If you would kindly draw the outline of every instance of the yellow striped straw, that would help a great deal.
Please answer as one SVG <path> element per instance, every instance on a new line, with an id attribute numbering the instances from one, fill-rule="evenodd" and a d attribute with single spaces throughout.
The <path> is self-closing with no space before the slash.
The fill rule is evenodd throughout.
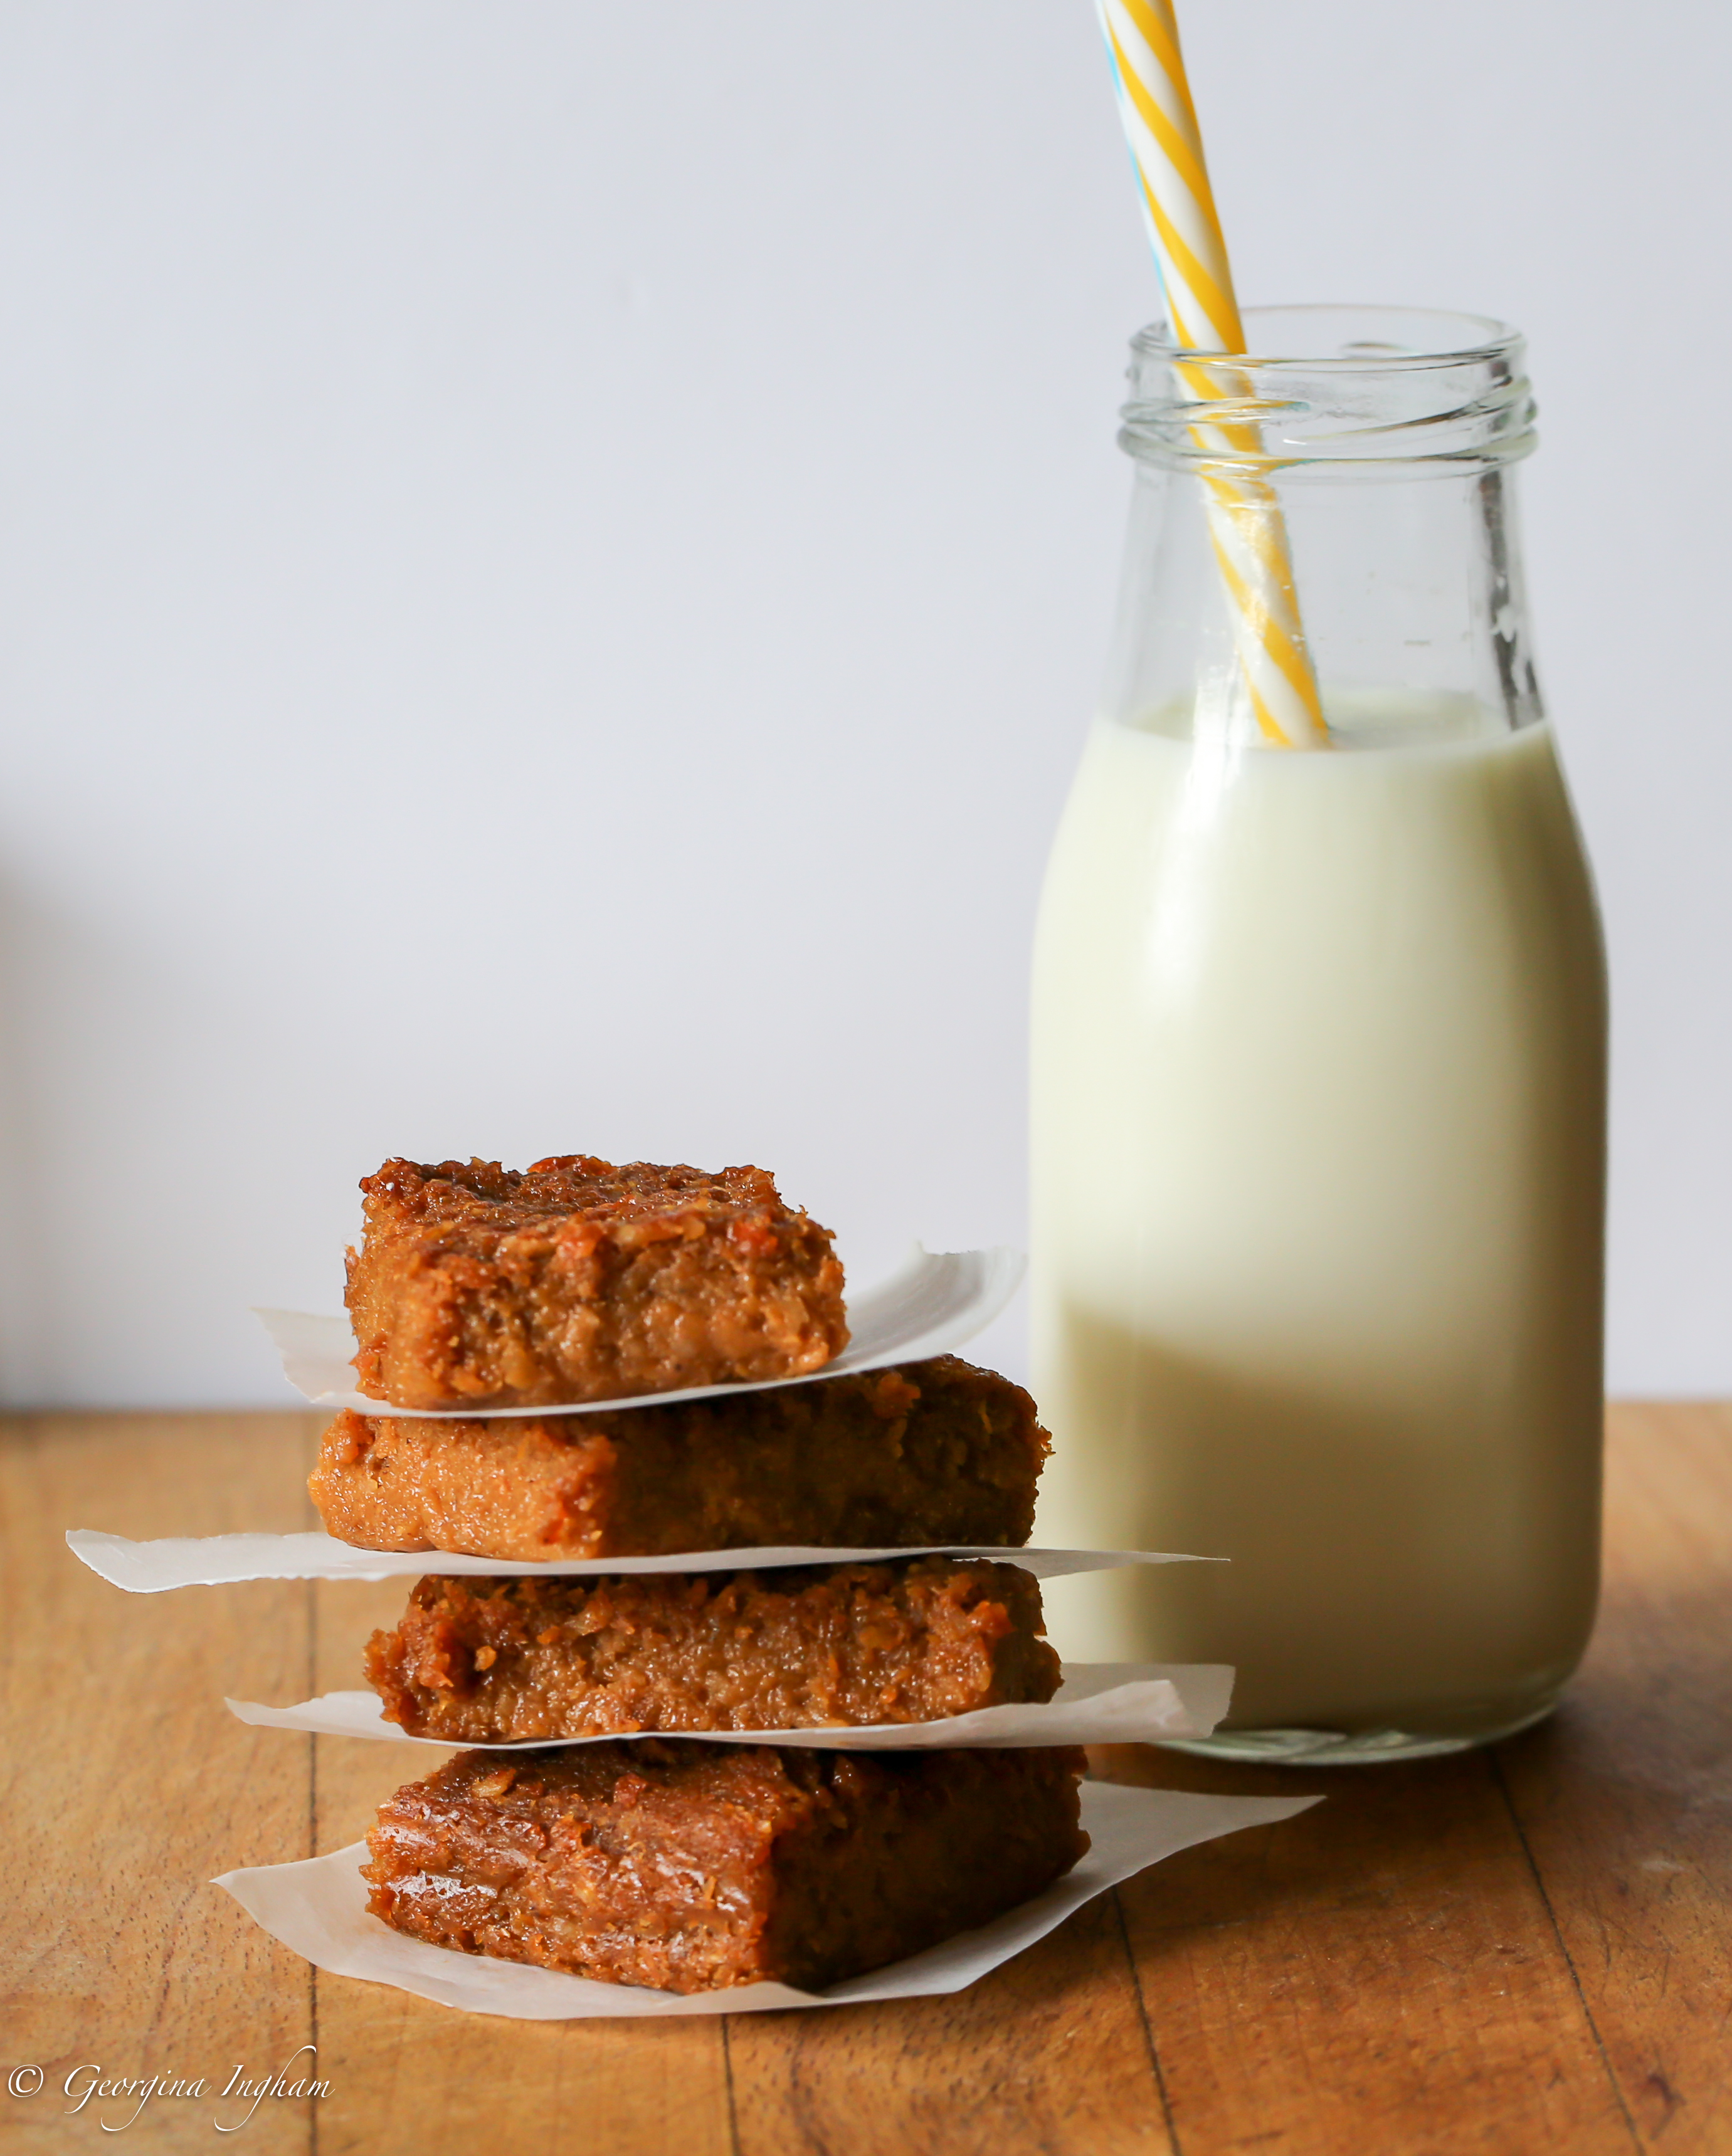
<path id="1" fill-rule="evenodd" d="M 1140 202 L 1176 342 L 1193 352 L 1244 353 L 1246 346 L 1170 0 L 1096 0 L 1112 61 L 1120 112 L 1138 177 Z M 1283 516 L 1272 485 L 1257 476 L 1205 468 L 1211 539 L 1231 603 L 1236 648 L 1258 727 L 1267 742 L 1293 747 L 1326 747 L 1329 738 L 1302 623 Z M 1262 457 L 1261 435 L 1251 424 L 1194 424 L 1190 434 L 1200 447 L 1236 460 Z M 1179 364 L 1180 377 L 1200 400 L 1249 394 L 1229 369 Z"/>

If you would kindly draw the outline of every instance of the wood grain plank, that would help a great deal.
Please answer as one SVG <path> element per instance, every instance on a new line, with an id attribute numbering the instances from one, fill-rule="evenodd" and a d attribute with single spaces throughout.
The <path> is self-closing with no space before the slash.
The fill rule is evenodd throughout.
<path id="1" fill-rule="evenodd" d="M 721 2018 L 636 2024 L 538 2024 L 465 2015 L 382 1987 L 321 1974 L 317 1980 L 320 2057 L 334 2085 L 319 2117 L 319 2156 L 412 2148 L 419 2156 L 470 2156 L 481 2146 L 495 2156 L 545 2149 L 553 2121 L 569 2126 L 588 2156 L 731 2156 L 726 2042 Z M 444 1748 L 396 1748 L 363 1741 L 318 1738 L 316 1774 L 318 1847 L 340 1847 L 363 1835 L 383 1797 L 453 1755 Z M 352 1689 L 362 1684 L 362 1650 L 369 1632 L 400 1617 L 412 1580 L 375 1584 L 320 1583 L 316 1593 L 316 1690 Z"/>
<path id="2" fill-rule="evenodd" d="M 223 1710 L 224 1692 L 276 1696 L 299 1687 L 310 1666 L 310 1594 L 304 1584 L 269 1583 L 146 1597 L 127 1595 L 93 1576 L 64 1548 L 64 1531 L 77 1525 L 141 1536 L 299 1525 L 302 1417 L 105 1415 L 7 1418 L 0 1430 L 0 1592 L 7 1640 L 1 1766 L 8 1825 L 6 1972 L 0 2011 L 8 2060 L 44 2067 L 44 2092 L 28 2102 L 0 2098 L 0 2138 L 23 2148 L 105 2143 L 100 2124 L 125 2124 L 133 2102 L 92 2102 L 69 2118 L 62 2089 L 69 2070 L 91 2062 L 112 2075 L 202 2076 L 221 2089 L 239 2062 L 255 2077 L 276 2069 L 311 2036 L 311 1990 L 306 1965 L 270 1940 L 209 1880 L 230 1866 L 305 1853 L 309 1835 L 309 1742 L 246 1728 Z M 152 2099 L 127 2131 L 127 2148 L 209 2147 L 217 2118 L 233 2123 L 245 2107 L 207 2099 Z M 244 2130 L 254 2150 L 297 2153 L 310 2146 L 310 2106 L 265 2102 Z"/>
<path id="3" fill-rule="evenodd" d="M 1732 2148 L 1732 1408 L 1673 1404 L 1614 1407 L 1609 1417 L 1606 1573 L 1601 1622 L 1583 1671 L 1554 1722 L 1499 1747 L 1499 1766 L 1593 2020 L 1645 2145 L 1673 2156 L 1716 2156 Z"/>
<path id="4" fill-rule="evenodd" d="M 1483 1757 L 1303 1777 L 1129 1750 L 1103 1757 L 1115 1775 L 1184 1787 L 1330 1790 L 1317 1814 L 1180 1856 L 1123 1890 L 1081 1913 L 1048 1941 L 959 1998 L 850 2011 L 637 2026 L 496 2023 L 306 1970 L 204 1883 L 215 1871 L 355 1839 L 383 1794 L 444 1755 L 247 1729 L 221 1712 L 224 1691 L 279 1702 L 356 1681 L 364 1633 L 399 1609 L 409 1584 L 259 1584 L 128 1598 L 82 1570 L 60 1542 L 71 1523 L 145 1534 L 307 1524 L 301 1485 L 316 1420 L 294 1415 L 15 1417 L 0 1424 L 0 1613 L 7 1630 L 0 1774 L 13 1834 L 0 2014 L 9 2064 L 38 2061 L 49 2080 L 42 2098 L 0 2102 L 0 2139 L 23 2149 L 69 2147 L 127 2115 L 113 2103 L 67 2118 L 52 2093 L 71 2064 L 224 2078 L 238 2060 L 265 2071 L 316 2035 L 332 2095 L 316 2108 L 319 2150 L 541 2149 L 557 2122 L 593 2152 L 920 2156 L 922 2151 L 1228 2152 L 1621 2151 L 1732 2152 L 1732 1409 L 1668 1407 L 1614 1412 L 1605 1620 L 1585 1671 L 1556 1721 Z M 208 2147 L 217 2106 L 156 2102 L 129 2129 L 131 2148 Z M 299 2156 L 314 2140 L 311 2106 L 261 2106 L 247 2145 Z"/>
<path id="5" fill-rule="evenodd" d="M 1485 1756 L 1329 1772 L 1243 1768 L 1117 1747 L 1099 1758 L 1113 1779 L 1272 1793 L 1323 1789 L 1329 1801 L 1298 1819 L 1186 1852 L 1120 1889 L 1157 2056 L 1183 2156 L 1329 2156 L 1360 2148 L 1388 2156 L 1567 2148 L 1576 2156 L 1628 2156 L 1636 2145 L 1524 1852 Z"/>
<path id="6" fill-rule="evenodd" d="M 727 2024 L 740 2156 L 1167 2156 L 1174 2148 L 1128 1965 L 1118 1907 L 1110 1894 L 1084 1907 L 1048 1938 L 963 1994 L 824 2012 L 736 2017 Z"/>

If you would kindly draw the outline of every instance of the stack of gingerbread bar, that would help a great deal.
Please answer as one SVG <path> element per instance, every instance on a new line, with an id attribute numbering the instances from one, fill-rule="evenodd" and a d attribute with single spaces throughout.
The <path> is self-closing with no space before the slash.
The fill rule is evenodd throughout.
<path id="1" fill-rule="evenodd" d="M 1060 1678 L 1033 1576 L 1009 1563 L 925 1554 L 866 1563 L 574 1576 L 521 1575 L 513 1565 L 747 1549 L 1015 1546 L 1027 1541 L 1047 1439 L 1021 1389 L 950 1357 L 827 1379 L 817 1375 L 847 1342 L 841 1270 L 829 1232 L 782 1202 L 770 1176 L 556 1157 L 519 1173 L 488 1163 L 389 1163 L 364 1183 L 366 1230 L 347 1277 L 361 1383 L 379 1414 L 342 1414 L 326 1435 L 310 1489 L 330 1532 L 368 1549 L 443 1551 L 499 1561 L 501 1575 L 424 1577 L 396 1629 L 373 1635 L 366 1669 L 388 1717 L 413 1734 L 464 1744 L 542 1742 L 532 1752 L 467 1751 L 387 1802 L 370 1836 L 371 1910 L 397 1929 L 450 1948 L 686 1993 L 771 1979 L 812 1990 L 904 1957 L 996 1917 L 1070 1870 L 1087 1844 L 1077 1820 L 1082 1753 L 1068 1748 L 868 1751 L 692 1740 L 689 1732 L 805 1730 L 915 1722 L 1052 1696 Z"/>

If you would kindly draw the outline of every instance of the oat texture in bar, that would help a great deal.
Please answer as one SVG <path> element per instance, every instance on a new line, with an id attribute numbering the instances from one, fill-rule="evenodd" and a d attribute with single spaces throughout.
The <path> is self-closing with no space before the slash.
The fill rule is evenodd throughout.
<path id="1" fill-rule="evenodd" d="M 689 1994 L 772 1979 L 811 1991 L 921 1952 L 1025 1902 L 1072 1868 L 1088 1845 L 1079 1822 L 1080 1749 L 855 1753 L 648 1739 L 531 1753 L 502 1764 L 496 1754 L 465 1753 L 386 1801 L 368 1837 L 370 1911 L 397 1930 L 439 1945 L 616 1982 Z"/>
<path id="2" fill-rule="evenodd" d="M 393 1159 L 363 1181 L 364 1235 L 348 1258 L 347 1300 L 357 1344 L 359 1389 L 393 1407 L 413 1410 L 554 1406 L 706 1386 L 801 1377 L 822 1368 L 847 1342 L 841 1269 L 829 1231 L 782 1201 L 771 1175 L 753 1166 L 718 1172 L 568 1156 L 543 1158 L 522 1173 L 481 1161 L 427 1165 Z"/>
<path id="3" fill-rule="evenodd" d="M 308 1488 L 325 1527 L 335 1538 L 366 1549 L 434 1550 L 511 1562 L 661 1555 L 685 1551 L 787 1546 L 876 1548 L 931 1545 L 1015 1546 L 1031 1532 L 1037 1482 L 1050 1444 L 1027 1393 L 999 1375 L 948 1357 L 799 1386 L 562 1418 L 439 1421 L 340 1414 L 326 1431 Z"/>
<path id="4" fill-rule="evenodd" d="M 1011 1564 L 935 1556 L 891 1563 L 580 1580 L 432 1577 L 418 1582 L 399 1625 L 372 1635 L 365 1669 L 388 1719 L 414 1735 L 460 1744 L 571 1739 L 630 1732 L 753 1731 L 921 1722 L 995 1706 L 1049 1701 L 1060 1684 L 1060 1659 L 1044 1638 L 1039 1583 Z"/>

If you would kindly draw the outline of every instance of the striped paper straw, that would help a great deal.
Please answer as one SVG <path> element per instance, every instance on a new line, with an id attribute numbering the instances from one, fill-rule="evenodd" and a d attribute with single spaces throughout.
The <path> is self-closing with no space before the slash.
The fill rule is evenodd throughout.
<path id="1" fill-rule="evenodd" d="M 1192 352 L 1244 353 L 1246 342 L 1170 0 L 1096 0 L 1111 59 L 1120 111 L 1138 178 L 1139 198 L 1176 341 Z M 1211 538 L 1231 604 L 1236 649 L 1259 729 L 1267 741 L 1286 747 L 1324 747 L 1329 740 L 1300 616 L 1285 525 L 1273 486 L 1255 475 L 1205 468 Z M 1261 438 L 1256 425 L 1238 422 L 1191 427 L 1197 445 L 1232 461 L 1262 458 Z M 1221 367 L 1178 363 L 1180 377 L 1200 400 L 1249 395 L 1249 385 Z"/>

